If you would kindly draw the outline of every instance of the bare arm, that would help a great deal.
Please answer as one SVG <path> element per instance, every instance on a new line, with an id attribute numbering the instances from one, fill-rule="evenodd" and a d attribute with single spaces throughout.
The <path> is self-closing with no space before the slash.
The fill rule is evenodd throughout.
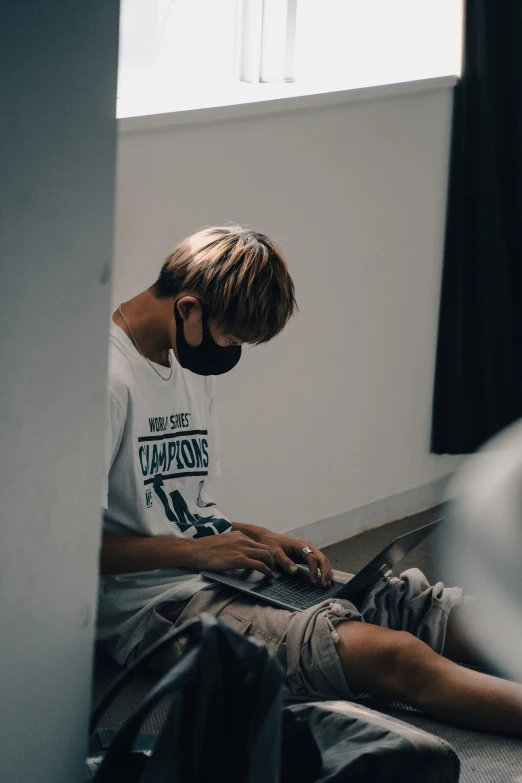
<path id="1" fill-rule="evenodd" d="M 206 569 L 219 571 L 234 568 L 252 568 L 268 576 L 273 574 L 274 559 L 268 546 L 257 542 L 238 531 L 217 535 L 212 535 L 197 539 L 169 536 L 145 537 L 132 537 L 103 533 L 100 568 L 102 574 L 114 574 L 129 573 L 156 569 L 187 568 L 196 571 Z"/>
<path id="2" fill-rule="evenodd" d="M 191 539 L 168 537 L 139 537 L 123 536 L 104 533 L 102 541 L 100 568 L 102 574 L 110 574 L 127 573 L 150 570 L 158 568 L 193 568 L 194 548 L 195 541 Z"/>

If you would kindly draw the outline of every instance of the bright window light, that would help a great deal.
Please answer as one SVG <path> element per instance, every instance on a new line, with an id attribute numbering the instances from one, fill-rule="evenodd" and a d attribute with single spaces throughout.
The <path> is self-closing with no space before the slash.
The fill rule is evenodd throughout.
<path id="1" fill-rule="evenodd" d="M 296 79 L 309 84 L 318 83 L 340 85 L 344 88 L 412 80 L 447 75 L 460 75 L 462 40 L 462 0 L 298 0 L 296 50 Z"/>
<path id="2" fill-rule="evenodd" d="M 459 75 L 461 66 L 463 0 L 121 0 L 120 50 L 117 117 L 127 117 L 227 105 L 450 75 Z"/>
<path id="3" fill-rule="evenodd" d="M 151 114 L 220 105 L 224 87 L 235 84 L 236 34 L 237 0 L 121 0 L 120 48 L 117 115 L 121 117 Z"/>

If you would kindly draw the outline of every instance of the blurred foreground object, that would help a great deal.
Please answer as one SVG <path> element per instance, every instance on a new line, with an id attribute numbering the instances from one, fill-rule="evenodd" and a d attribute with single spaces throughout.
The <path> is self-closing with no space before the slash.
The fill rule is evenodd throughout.
<path id="1" fill-rule="evenodd" d="M 447 580 L 464 588 L 465 594 L 478 596 L 478 611 L 467 629 L 471 639 L 488 660 L 509 678 L 522 682 L 522 421 L 518 421 L 486 444 L 482 449 L 465 461 L 447 489 L 450 543 L 441 554 Z"/>

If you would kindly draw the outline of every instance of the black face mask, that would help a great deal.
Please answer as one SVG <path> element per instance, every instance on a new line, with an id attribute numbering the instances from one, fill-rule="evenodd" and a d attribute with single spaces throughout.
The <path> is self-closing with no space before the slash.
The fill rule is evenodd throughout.
<path id="1" fill-rule="evenodd" d="M 219 375 L 231 371 L 239 361 L 241 354 L 241 346 L 220 347 L 211 336 L 208 324 L 208 319 L 203 312 L 202 321 L 203 339 L 199 346 L 193 347 L 186 341 L 184 333 L 184 323 L 177 307 L 178 299 L 174 305 L 174 313 L 176 321 L 176 344 L 178 359 L 181 366 L 198 375 Z"/>

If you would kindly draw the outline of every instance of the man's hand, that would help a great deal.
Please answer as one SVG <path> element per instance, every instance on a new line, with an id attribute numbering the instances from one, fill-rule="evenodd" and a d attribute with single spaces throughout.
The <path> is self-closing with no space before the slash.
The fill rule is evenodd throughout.
<path id="1" fill-rule="evenodd" d="M 292 574 L 297 572 L 297 563 L 304 563 L 308 566 L 310 573 L 310 580 L 313 585 L 318 584 L 318 570 L 321 574 L 319 584 L 326 588 L 333 584 L 334 578 L 329 561 L 311 542 L 291 536 L 282 535 L 258 526 L 233 523 L 233 529 L 241 532 L 255 541 L 266 546 L 272 554 L 277 564 L 286 571 Z M 303 559 L 301 552 L 306 546 L 313 551 Z"/>
<path id="2" fill-rule="evenodd" d="M 273 569 L 276 562 L 269 546 L 257 541 L 237 530 L 219 535 L 213 535 L 193 540 L 195 546 L 191 557 L 192 565 L 197 571 L 206 570 L 220 571 L 237 568 L 254 569 L 269 577 L 274 577 Z"/>
<path id="3" fill-rule="evenodd" d="M 115 535 L 104 533 L 101 552 L 101 573 L 106 574 L 117 574 L 156 569 L 185 568 L 201 571 L 205 569 L 219 571 L 236 568 L 253 569 L 269 577 L 274 576 L 273 569 L 276 563 L 287 572 L 294 573 L 297 569 L 296 563 L 307 563 L 312 584 L 317 584 L 318 568 L 321 572 L 320 584 L 326 588 L 333 583 L 333 576 L 328 559 L 310 542 L 289 536 L 281 535 L 260 527 L 234 524 L 232 532 L 198 538 L 190 538 L 171 536 L 152 536 L 144 537 Z M 304 547 L 309 547 L 313 552 L 303 559 L 301 552 Z"/>

